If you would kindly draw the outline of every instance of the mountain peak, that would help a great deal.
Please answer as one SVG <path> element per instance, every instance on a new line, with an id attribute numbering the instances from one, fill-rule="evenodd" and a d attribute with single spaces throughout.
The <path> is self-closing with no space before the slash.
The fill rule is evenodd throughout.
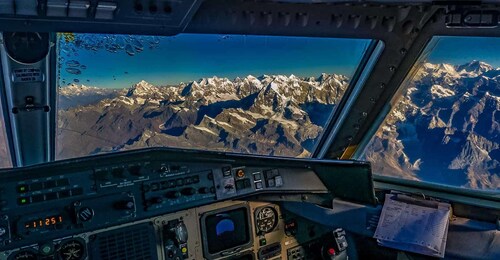
<path id="1" fill-rule="evenodd" d="M 480 74 L 494 69 L 492 66 L 484 62 L 476 60 L 472 60 L 471 62 L 460 65 L 457 67 L 457 71 L 474 72 L 478 74 Z"/>
<path id="2" fill-rule="evenodd" d="M 143 95 L 152 94 L 158 92 L 158 88 L 153 85 L 149 83 L 144 80 L 141 80 L 141 81 L 137 83 L 130 88 L 129 88 L 128 92 L 126 96 L 129 97 L 134 95 L 139 96 Z"/>

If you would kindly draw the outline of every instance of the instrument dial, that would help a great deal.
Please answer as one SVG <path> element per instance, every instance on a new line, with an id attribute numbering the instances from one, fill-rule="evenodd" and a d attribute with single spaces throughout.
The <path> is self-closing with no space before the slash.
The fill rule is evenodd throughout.
<path id="1" fill-rule="evenodd" d="M 264 234 L 273 231 L 277 224 L 278 215 L 276 210 L 272 207 L 263 207 L 258 209 L 257 209 L 255 214 L 257 233 L 260 234 Z"/>
<path id="2" fill-rule="evenodd" d="M 85 248 L 84 243 L 78 240 L 71 240 L 66 242 L 65 242 L 61 245 L 59 253 L 60 258 L 64 260 L 77 260 L 84 259 L 85 255 Z"/>

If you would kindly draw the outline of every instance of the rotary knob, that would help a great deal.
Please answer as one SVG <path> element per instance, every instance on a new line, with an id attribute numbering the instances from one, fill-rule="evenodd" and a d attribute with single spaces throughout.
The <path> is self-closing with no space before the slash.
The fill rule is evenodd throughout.
<path id="1" fill-rule="evenodd" d="M 78 217 L 80 221 L 85 222 L 89 221 L 93 218 L 94 214 L 94 210 L 92 208 L 88 207 L 82 207 L 78 212 Z"/>

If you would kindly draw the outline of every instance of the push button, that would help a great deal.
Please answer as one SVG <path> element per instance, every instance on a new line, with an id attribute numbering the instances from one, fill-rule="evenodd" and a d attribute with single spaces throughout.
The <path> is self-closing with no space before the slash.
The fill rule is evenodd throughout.
<path id="1" fill-rule="evenodd" d="M 57 179 L 57 184 L 55 184 L 59 187 L 68 186 L 69 184 L 69 180 L 67 179 L 59 179 L 58 181 Z"/>
<path id="2" fill-rule="evenodd" d="M 56 187 L 56 182 L 55 180 L 51 180 L 46 182 L 45 183 L 44 185 L 45 189 L 48 189 Z"/>
<path id="3" fill-rule="evenodd" d="M 83 189 L 81 188 L 75 188 L 71 190 L 72 196 L 82 195 L 83 193 Z"/>
<path id="4" fill-rule="evenodd" d="M 70 191 L 68 190 L 63 190 L 59 192 L 59 198 L 65 198 L 70 197 Z"/>
<path id="5" fill-rule="evenodd" d="M 30 203 L 29 198 L 27 197 L 22 197 L 18 198 L 18 204 L 21 205 L 26 205 Z"/>
<path id="6" fill-rule="evenodd" d="M 24 193 L 29 191 L 29 186 L 25 184 L 20 184 L 22 185 L 18 185 L 17 188 L 17 192 L 20 193 Z"/>
<path id="7" fill-rule="evenodd" d="M 33 203 L 35 203 L 44 201 L 44 195 L 42 194 L 38 194 L 40 195 L 35 195 L 31 197 L 32 204 Z"/>
<path id="8" fill-rule="evenodd" d="M 30 185 L 30 189 L 31 191 L 35 191 L 42 190 L 43 188 L 43 184 L 39 182 L 37 183 L 33 183 Z"/>
<path id="9" fill-rule="evenodd" d="M 57 193 L 55 192 L 51 192 L 53 193 L 49 193 L 45 194 L 46 200 L 53 200 L 57 199 Z"/>

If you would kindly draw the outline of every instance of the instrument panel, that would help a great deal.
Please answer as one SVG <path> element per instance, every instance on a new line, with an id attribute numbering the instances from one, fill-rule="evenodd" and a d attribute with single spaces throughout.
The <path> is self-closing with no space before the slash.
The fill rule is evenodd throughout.
<path id="1" fill-rule="evenodd" d="M 316 244 L 328 245 L 324 238 L 332 231 L 282 211 L 279 205 L 263 202 L 227 201 L 151 218 L 135 222 L 75 235 L 31 245 L 21 248 L 0 252 L 0 259 L 17 260 L 46 259 L 71 260 L 96 259 L 164 259 L 168 260 L 193 259 L 320 259 L 322 247 Z M 258 227 L 252 224 L 258 221 L 256 217 L 264 209 L 270 209 L 277 214 L 277 221 L 274 227 L 264 234 L 260 232 Z M 295 222 L 293 229 L 303 235 L 291 234 L 285 223 Z M 214 224 L 212 228 L 205 225 L 204 220 Z M 311 243 L 317 246 L 305 249 L 301 245 L 309 246 Z M 315 254 L 311 255 L 310 250 L 316 250 Z M 206 238 L 212 239 L 212 245 Z"/>
<path id="2" fill-rule="evenodd" d="M 300 160 L 249 158 L 244 159 L 218 154 L 202 155 L 177 151 L 157 153 L 138 152 L 104 156 L 76 162 L 64 161 L 46 165 L 6 170 L 0 176 L 0 259 L 136 259 L 132 255 L 138 252 L 113 252 L 119 248 L 143 248 L 142 254 L 147 254 L 149 259 L 198 259 L 218 259 L 236 255 L 269 260 L 271 255 L 281 255 L 284 248 L 281 244 L 285 225 L 278 205 L 242 202 L 234 206 L 235 201 L 262 194 L 299 194 L 310 193 L 327 194 L 328 190 L 315 172 L 313 163 Z M 273 239 L 276 230 L 280 230 L 279 238 Z M 161 250 L 147 245 L 158 245 L 161 241 Z M 335 168 L 336 163 L 331 163 L 330 167 Z M 191 245 L 194 237 L 195 245 Z"/>

